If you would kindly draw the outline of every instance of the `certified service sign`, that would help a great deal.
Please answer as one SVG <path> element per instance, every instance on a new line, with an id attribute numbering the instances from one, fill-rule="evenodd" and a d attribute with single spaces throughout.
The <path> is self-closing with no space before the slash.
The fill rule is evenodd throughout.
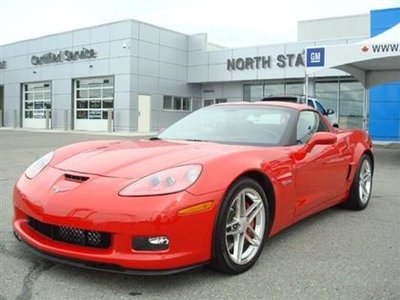
<path id="1" fill-rule="evenodd" d="M 309 67 L 323 67 L 325 64 L 325 49 L 323 48 L 308 48 L 306 52 L 306 66 Z"/>
<path id="2" fill-rule="evenodd" d="M 84 48 L 81 50 L 74 50 L 76 51 L 68 50 L 60 51 L 57 53 L 46 53 L 40 56 L 33 56 L 31 57 L 31 61 L 32 65 L 40 65 L 45 64 L 56 63 L 66 61 L 71 61 L 96 58 L 97 54 L 95 50 L 91 49 Z"/>

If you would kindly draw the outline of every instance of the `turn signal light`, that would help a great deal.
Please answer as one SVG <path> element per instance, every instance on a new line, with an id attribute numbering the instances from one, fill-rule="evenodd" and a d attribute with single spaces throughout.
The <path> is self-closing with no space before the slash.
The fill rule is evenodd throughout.
<path id="1" fill-rule="evenodd" d="M 210 201 L 206 202 L 193 206 L 183 209 L 178 212 L 178 215 L 183 216 L 198 213 L 203 212 L 208 210 L 212 207 L 213 201 Z"/>

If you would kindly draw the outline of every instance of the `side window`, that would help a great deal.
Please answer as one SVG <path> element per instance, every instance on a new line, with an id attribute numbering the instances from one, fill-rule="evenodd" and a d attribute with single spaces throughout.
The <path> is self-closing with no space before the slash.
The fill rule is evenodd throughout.
<path id="1" fill-rule="evenodd" d="M 323 106 L 320 102 L 316 101 L 315 104 L 316 102 L 316 107 L 318 111 L 322 114 L 325 114 L 326 112 L 325 108 Z"/>
<path id="2" fill-rule="evenodd" d="M 315 132 L 325 131 L 329 131 L 328 130 L 320 118 L 318 114 L 312 111 L 302 111 L 300 113 L 297 125 L 296 141 L 298 144 L 302 144 L 306 143 Z"/>
<path id="3" fill-rule="evenodd" d="M 307 102 L 308 106 L 315 108 L 314 102 L 311 100 L 309 98 Z"/>

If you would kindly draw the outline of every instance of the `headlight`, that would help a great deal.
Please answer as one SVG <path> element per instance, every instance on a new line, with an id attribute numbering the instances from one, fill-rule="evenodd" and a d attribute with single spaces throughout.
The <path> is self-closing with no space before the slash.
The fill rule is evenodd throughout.
<path id="1" fill-rule="evenodd" d="M 120 191 L 119 195 L 124 196 L 138 196 L 157 195 L 175 193 L 186 189 L 196 182 L 199 177 L 202 170 L 202 165 L 185 165 L 164 170 L 144 177 L 132 183 Z"/>
<path id="2" fill-rule="evenodd" d="M 41 172 L 49 163 L 52 159 L 54 155 L 54 153 L 53 151 L 45 155 L 36 161 L 27 168 L 25 172 L 26 177 L 27 177 L 30 179 L 34 178 L 37 174 Z"/>

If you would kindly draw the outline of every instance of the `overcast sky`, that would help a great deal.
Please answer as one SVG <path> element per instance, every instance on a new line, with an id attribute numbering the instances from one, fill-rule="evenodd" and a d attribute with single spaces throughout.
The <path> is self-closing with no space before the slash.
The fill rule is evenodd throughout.
<path id="1" fill-rule="evenodd" d="M 229 47 L 238 47 L 295 41 L 297 37 L 297 21 L 305 20 L 367 13 L 371 10 L 385 8 L 400 7 L 400 0 L 242 0 L 238 1 L 234 0 L 0 0 L 0 45 L 18 41 L 95 25 L 126 19 L 135 19 L 188 34 L 206 32 L 210 42 Z"/>

